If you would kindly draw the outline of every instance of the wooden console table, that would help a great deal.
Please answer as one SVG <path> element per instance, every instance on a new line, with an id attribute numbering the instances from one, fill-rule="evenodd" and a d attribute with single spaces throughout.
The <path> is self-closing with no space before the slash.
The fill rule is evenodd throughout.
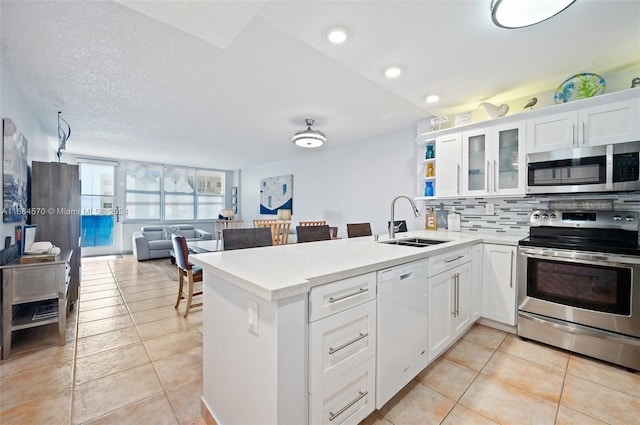
<path id="1" fill-rule="evenodd" d="M 58 322 L 59 338 L 59 344 L 64 346 L 66 338 L 66 320 L 67 298 L 70 275 L 70 268 L 69 263 L 72 256 L 72 250 L 65 250 L 55 257 L 54 261 L 20 264 L 19 259 L 11 263 L 1 266 L 2 274 L 2 340 L 3 345 L 2 358 L 7 359 L 10 355 L 12 332 L 19 330 Z M 40 307 L 51 306 L 57 302 L 57 314 L 50 312 L 39 318 L 33 316 Z"/>

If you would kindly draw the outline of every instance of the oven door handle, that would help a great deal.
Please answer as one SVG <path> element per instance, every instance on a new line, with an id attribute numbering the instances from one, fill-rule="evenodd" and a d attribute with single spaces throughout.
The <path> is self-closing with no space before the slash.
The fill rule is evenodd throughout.
<path id="1" fill-rule="evenodd" d="M 543 254 L 535 250 L 520 248 L 520 254 L 526 257 L 530 258 L 546 260 L 552 260 L 560 262 L 580 263 L 584 264 L 603 265 L 614 267 L 627 267 L 635 265 L 620 257 L 614 256 L 608 257 L 600 255 L 587 253 L 571 253 L 566 251 L 552 250 L 545 250 Z"/>

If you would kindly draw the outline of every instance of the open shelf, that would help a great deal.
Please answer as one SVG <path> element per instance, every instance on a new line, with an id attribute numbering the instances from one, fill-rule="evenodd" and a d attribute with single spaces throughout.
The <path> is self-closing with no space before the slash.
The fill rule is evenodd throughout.
<path id="1" fill-rule="evenodd" d="M 58 319 L 57 304 L 59 300 L 55 299 L 31 302 L 12 306 L 13 310 L 12 330 L 19 330 L 52 323 L 57 323 Z M 46 305 L 55 305 L 56 312 L 55 316 L 52 316 L 34 319 L 34 314 L 39 306 L 43 306 Z"/>

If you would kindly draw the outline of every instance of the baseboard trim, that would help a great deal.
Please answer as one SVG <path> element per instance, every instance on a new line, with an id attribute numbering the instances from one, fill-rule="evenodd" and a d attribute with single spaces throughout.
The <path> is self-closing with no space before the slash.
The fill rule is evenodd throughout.
<path id="1" fill-rule="evenodd" d="M 207 425 L 218 425 L 217 421 L 216 421 L 203 400 L 201 398 L 201 415 Z"/>

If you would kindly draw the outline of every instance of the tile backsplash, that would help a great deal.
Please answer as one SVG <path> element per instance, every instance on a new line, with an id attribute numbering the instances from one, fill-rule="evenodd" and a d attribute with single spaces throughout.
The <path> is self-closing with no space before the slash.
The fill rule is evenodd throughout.
<path id="1" fill-rule="evenodd" d="M 425 212 L 432 206 L 436 212 L 442 207 L 449 212 L 454 210 L 461 214 L 461 231 L 506 234 L 526 237 L 529 233 L 529 218 L 533 210 L 554 208 L 575 209 L 636 211 L 640 213 L 640 194 L 635 192 L 627 194 L 603 194 L 583 195 L 552 195 L 518 198 L 466 198 L 431 200 L 425 202 L 426 206 Z M 491 204 L 494 211 L 490 214 Z"/>

